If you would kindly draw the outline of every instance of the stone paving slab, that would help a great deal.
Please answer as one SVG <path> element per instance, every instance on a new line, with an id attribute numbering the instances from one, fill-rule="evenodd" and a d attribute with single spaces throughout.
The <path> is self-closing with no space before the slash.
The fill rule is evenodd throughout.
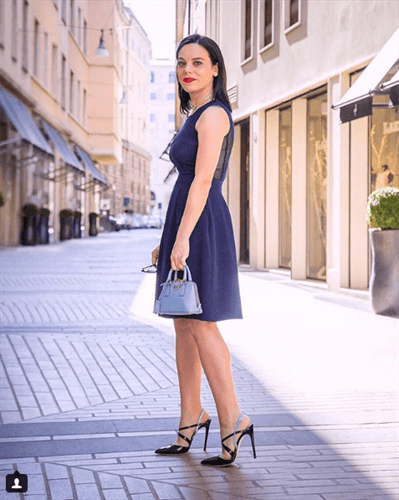
<path id="1" fill-rule="evenodd" d="M 190 452 L 179 457 L 159 457 L 152 450 L 173 441 L 179 418 L 179 394 L 174 357 L 174 342 L 170 329 L 134 314 L 133 297 L 143 282 L 139 269 L 149 263 L 149 253 L 159 240 L 159 230 L 102 234 L 97 238 L 41 247 L 0 250 L 3 314 L 1 318 L 0 349 L 2 360 L 0 367 L 1 414 L 0 439 L 0 499 L 12 497 L 4 491 L 5 475 L 16 470 L 29 475 L 29 492 L 18 497 L 24 500 L 159 500 L 163 499 L 206 500 L 398 500 L 397 421 L 397 392 L 388 389 L 391 385 L 363 387 L 311 392 L 288 384 L 285 375 L 293 363 L 280 356 L 278 336 L 271 340 L 270 347 L 276 361 L 272 368 L 281 376 L 265 381 L 262 368 L 249 362 L 247 353 L 235 350 L 233 372 L 241 407 L 251 415 L 254 424 L 258 458 L 254 461 L 248 438 L 244 439 L 237 464 L 229 468 L 215 470 L 199 465 L 202 458 L 220 452 L 218 424 L 212 395 L 205 379 L 202 388 L 203 403 L 213 418 L 207 452 L 202 451 L 203 431 L 197 436 Z M 335 298 L 335 302 L 367 314 L 367 308 L 356 302 L 349 304 Z M 279 285 L 282 279 L 262 275 L 262 280 Z M 295 348 L 301 353 L 309 339 L 302 344 L 295 339 Z M 320 302 L 327 301 L 327 295 L 319 293 Z M 296 292 L 290 283 L 288 297 Z M 285 353 L 292 356 L 292 348 Z"/>

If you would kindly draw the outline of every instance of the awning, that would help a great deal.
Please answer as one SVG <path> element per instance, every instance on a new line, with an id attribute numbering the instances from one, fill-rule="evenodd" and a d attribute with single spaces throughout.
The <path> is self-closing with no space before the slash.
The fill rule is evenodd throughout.
<path id="1" fill-rule="evenodd" d="M 381 84 L 381 89 L 385 91 L 385 90 L 389 90 L 390 95 L 390 99 L 393 105 L 395 106 L 399 106 L 399 69 L 396 74 L 392 77 L 392 79 L 385 83 Z"/>
<path id="2" fill-rule="evenodd" d="M 53 152 L 34 120 L 28 108 L 20 101 L 3 88 L 0 86 L 0 105 L 6 114 L 21 138 L 49 155 L 54 156 Z"/>
<path id="3" fill-rule="evenodd" d="M 381 93 L 382 83 L 395 66 L 399 64 L 399 27 L 380 51 L 340 100 L 331 107 L 334 109 L 340 109 L 340 115 L 342 123 L 365 116 L 372 115 L 372 95 Z"/>
<path id="4" fill-rule="evenodd" d="M 105 178 L 98 170 L 95 165 L 93 161 L 88 154 L 79 147 L 75 145 L 75 151 L 78 156 L 89 171 L 93 178 L 104 184 L 107 184 L 107 180 Z"/>
<path id="5" fill-rule="evenodd" d="M 50 140 L 53 144 L 60 154 L 64 162 L 69 165 L 84 173 L 85 171 L 77 158 L 68 144 L 64 139 L 60 133 L 55 129 L 46 121 L 43 119 L 41 120 L 44 129 Z"/>

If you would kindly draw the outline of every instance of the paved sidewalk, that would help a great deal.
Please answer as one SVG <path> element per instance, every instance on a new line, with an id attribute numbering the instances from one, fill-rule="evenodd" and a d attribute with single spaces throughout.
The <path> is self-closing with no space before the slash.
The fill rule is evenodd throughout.
<path id="1" fill-rule="evenodd" d="M 155 275 L 142 275 L 140 268 L 149 263 L 149 253 L 159 240 L 159 230 L 137 230 L 109 234 L 42 247 L 4 249 L 0 251 L 2 309 L 1 316 L 0 499 L 59 500 L 269 499 L 274 500 L 398 500 L 397 414 L 398 392 L 398 319 L 372 315 L 367 301 L 335 295 L 320 289 L 292 283 L 281 275 L 241 271 L 240 277 L 245 319 L 220 323 L 221 330 L 233 353 L 233 370 L 240 405 L 253 419 L 258 458 L 253 461 L 249 438 L 243 441 L 237 465 L 219 471 L 199 466 L 200 459 L 220 451 L 216 411 L 208 384 L 203 379 L 203 403 L 213 418 L 207 453 L 202 452 L 203 432 L 196 436 L 191 452 L 178 458 L 156 456 L 152 450 L 174 440 L 179 416 L 179 393 L 174 357 L 174 340 L 171 322 L 151 314 Z M 5 492 L 5 476 L 16 470 L 29 476 L 29 489 L 25 495 Z"/>

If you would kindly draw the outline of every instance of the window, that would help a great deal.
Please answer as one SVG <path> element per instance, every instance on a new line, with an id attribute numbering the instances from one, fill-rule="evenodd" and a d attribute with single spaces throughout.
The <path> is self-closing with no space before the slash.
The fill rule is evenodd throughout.
<path id="1" fill-rule="evenodd" d="M 70 73 L 70 88 L 69 110 L 72 115 L 74 115 L 74 74 L 71 70 Z"/>
<path id="2" fill-rule="evenodd" d="M 308 153 L 307 182 L 307 278 L 326 280 L 326 249 L 327 227 L 327 192 L 326 188 L 327 178 L 327 93 L 308 99 L 307 149 Z"/>
<path id="3" fill-rule="evenodd" d="M 302 0 L 284 0 L 284 24 L 285 32 L 287 33 L 299 26 L 301 23 L 301 14 Z"/>
<path id="4" fill-rule="evenodd" d="M 279 249 L 279 267 L 291 269 L 291 239 L 292 217 L 292 204 L 291 200 L 292 184 L 292 128 L 291 107 L 280 110 L 279 115 L 279 224 L 280 228 Z"/>
<path id="5" fill-rule="evenodd" d="M 253 4 L 252 0 L 245 0 L 242 3 L 242 11 L 243 21 L 242 25 L 243 29 L 242 40 L 242 61 L 246 61 L 253 57 L 252 50 L 253 41 L 252 30 L 252 8 Z"/>
<path id="6" fill-rule="evenodd" d="M 76 117 L 79 122 L 81 121 L 81 95 L 80 97 L 81 91 L 81 83 L 78 79 L 77 84 L 77 108 Z"/>
<path id="7" fill-rule="evenodd" d="M 174 122 L 175 120 L 175 115 L 173 114 L 169 114 L 168 117 L 168 121 L 170 122 Z"/>
<path id="8" fill-rule="evenodd" d="M 153 71 L 151 71 L 150 74 L 150 82 L 153 83 L 155 82 L 155 75 Z"/>
<path id="9" fill-rule="evenodd" d="M 67 13 L 67 0 L 61 0 L 61 16 L 62 20 L 66 25 Z"/>
<path id="10" fill-rule="evenodd" d="M 260 35 L 260 41 L 259 45 L 261 49 L 271 47 L 274 43 L 274 0 L 263 0 L 260 4 L 260 27 L 259 31 Z"/>
<path id="11" fill-rule="evenodd" d="M 82 16 L 81 9 L 82 8 L 78 7 L 78 14 L 77 29 L 78 45 L 81 46 L 82 44 Z"/>
<path id="12" fill-rule="evenodd" d="M 0 47 L 3 47 L 4 39 L 4 2 L 0 2 Z"/>
<path id="13" fill-rule="evenodd" d="M 87 122 L 87 92 L 85 88 L 83 91 L 83 124 L 86 128 Z"/>
<path id="14" fill-rule="evenodd" d="M 29 36 L 28 29 L 28 9 L 29 5 L 27 0 L 25 0 L 23 4 L 23 29 L 22 36 L 23 34 L 22 51 L 22 66 L 25 71 L 28 71 L 28 36 Z"/>
<path id="15" fill-rule="evenodd" d="M 150 122 L 155 122 L 155 114 L 150 114 Z"/>
<path id="16" fill-rule="evenodd" d="M 34 55 L 33 68 L 33 72 L 36 77 L 39 77 L 39 61 L 40 57 L 39 36 L 39 23 L 37 19 L 35 19 L 34 28 Z"/>
<path id="17" fill-rule="evenodd" d="M 175 98 L 175 94 L 173 93 L 167 93 L 167 100 L 174 100 Z"/>
<path id="18" fill-rule="evenodd" d="M 292 26 L 297 23 L 299 22 L 299 1 L 297 0 L 290 0 L 290 26 Z"/>
<path id="19" fill-rule="evenodd" d="M 83 50 L 85 55 L 87 55 L 87 22 L 84 18 L 83 31 Z"/>
<path id="20" fill-rule="evenodd" d="M 70 29 L 72 34 L 75 35 L 75 9 L 74 0 L 70 0 Z"/>
<path id="21" fill-rule="evenodd" d="M 61 105 L 62 109 L 66 110 L 66 59 L 64 55 L 62 55 L 61 64 Z"/>
<path id="22" fill-rule="evenodd" d="M 51 67 L 51 71 L 52 75 L 51 79 L 52 81 L 51 86 L 53 95 L 56 97 L 58 96 L 58 50 L 56 45 L 52 43 L 52 50 Z"/>
<path id="23" fill-rule="evenodd" d="M 17 60 L 18 44 L 18 11 L 18 7 L 17 0 L 13 0 L 12 5 L 12 39 L 11 52 L 13 60 L 15 61 Z"/>
<path id="24" fill-rule="evenodd" d="M 170 72 L 169 73 L 169 83 L 174 83 L 175 81 L 175 73 L 176 72 L 172 71 Z"/>
<path id="25" fill-rule="evenodd" d="M 155 93 L 151 93 L 150 95 L 150 99 L 152 100 L 156 100 L 157 98 L 157 94 Z"/>
<path id="26" fill-rule="evenodd" d="M 48 33 L 44 33 L 43 57 L 43 82 L 46 87 L 48 87 Z"/>

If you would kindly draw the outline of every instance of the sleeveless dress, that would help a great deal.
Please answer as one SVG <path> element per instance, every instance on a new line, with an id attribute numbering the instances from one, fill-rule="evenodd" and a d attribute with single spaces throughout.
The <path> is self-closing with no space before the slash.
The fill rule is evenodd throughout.
<path id="1" fill-rule="evenodd" d="M 195 174 L 195 165 L 198 146 L 198 137 L 195 125 L 202 113 L 210 106 L 220 106 L 227 112 L 230 122 L 230 130 L 223 140 L 221 151 L 206 204 L 189 240 L 190 252 L 186 262 L 190 269 L 193 281 L 197 284 L 203 312 L 197 315 L 181 316 L 205 321 L 217 322 L 222 320 L 242 318 L 242 311 L 238 280 L 238 270 L 232 222 L 229 210 L 222 193 L 222 184 L 226 177 L 228 164 L 234 140 L 234 126 L 230 111 L 220 100 L 214 100 L 198 108 L 185 122 L 171 144 L 169 156 L 179 173 L 170 198 L 160 245 L 157 269 L 156 300 L 161 292 L 161 284 L 165 282 L 171 267 L 170 257 L 185 207 L 189 190 Z M 163 317 L 175 318 L 180 316 L 164 316 Z"/>

